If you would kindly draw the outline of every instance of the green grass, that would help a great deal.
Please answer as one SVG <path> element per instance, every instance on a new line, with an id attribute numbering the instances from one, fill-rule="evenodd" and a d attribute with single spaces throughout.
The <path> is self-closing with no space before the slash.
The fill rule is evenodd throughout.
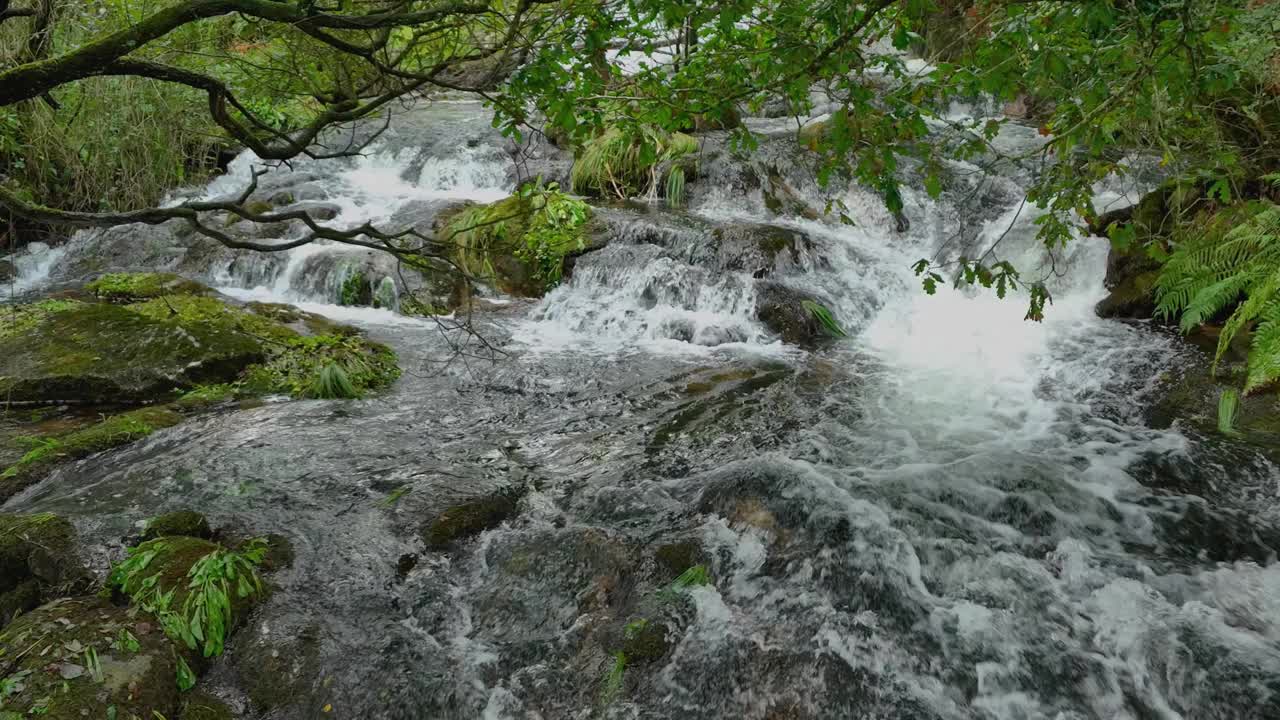
<path id="1" fill-rule="evenodd" d="M 1217 420 L 1219 431 L 1226 435 L 1237 435 L 1236 425 L 1239 413 L 1240 395 L 1236 389 L 1224 389 L 1220 395 L 1219 399 Z"/>
<path id="2" fill-rule="evenodd" d="M 354 399 L 360 397 L 360 393 L 352 383 L 349 375 L 343 366 L 336 362 L 331 362 L 322 368 L 315 378 L 308 392 L 308 397 L 319 399 Z"/>
<path id="3" fill-rule="evenodd" d="M 683 203 L 685 176 L 682 158 L 695 154 L 699 148 L 697 140 L 683 133 L 666 133 L 652 128 L 610 127 L 604 133 L 585 143 L 576 156 L 571 173 L 571 185 L 575 192 L 623 199 L 667 190 L 672 206 Z M 671 176 L 679 168 L 680 179 L 672 181 Z M 678 197 L 670 197 L 673 190 Z"/>
<path id="4" fill-rule="evenodd" d="M 826 334 L 832 337 L 840 338 L 847 337 L 847 333 L 836 320 L 830 310 L 820 303 L 808 300 L 804 300 L 801 305 L 818 323 Z"/>

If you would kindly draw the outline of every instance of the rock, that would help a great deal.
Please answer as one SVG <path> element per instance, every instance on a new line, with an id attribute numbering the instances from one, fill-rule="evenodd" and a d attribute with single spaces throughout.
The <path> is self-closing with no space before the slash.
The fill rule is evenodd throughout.
<path id="1" fill-rule="evenodd" d="M 499 525 L 516 514 L 518 507 L 519 494 L 512 491 L 500 491 L 453 506 L 423 525 L 421 529 L 421 535 L 427 548 L 433 550 L 445 550 L 460 540 L 471 537 Z"/>
<path id="2" fill-rule="evenodd" d="M 208 520 L 200 513 L 188 510 L 181 510 L 160 515 L 151 519 L 147 524 L 143 534 L 143 540 L 148 541 L 163 537 L 183 536 L 209 540 L 213 534 Z"/>
<path id="3" fill-rule="evenodd" d="M 111 273 L 102 276 L 88 284 L 85 289 L 99 298 L 108 302 L 126 304 L 169 295 L 208 295 L 213 291 L 201 283 L 193 281 L 171 273 Z"/>
<path id="4" fill-rule="evenodd" d="M 695 565 L 699 564 L 701 549 L 697 543 L 692 541 L 680 541 L 660 546 L 654 553 L 654 558 L 664 578 L 668 582 L 678 577 L 687 570 Z"/>
<path id="5" fill-rule="evenodd" d="M 320 645 L 315 628 L 304 628 L 300 632 L 270 636 L 255 632 L 237 645 L 235 655 L 235 665 L 241 686 L 258 712 L 266 713 L 278 708 L 306 702 L 315 678 L 319 671 L 318 665 Z"/>
<path id="6" fill-rule="evenodd" d="M 622 649 L 628 663 L 650 663 L 661 659 L 669 649 L 668 626 L 660 621 L 641 620 L 629 624 L 624 628 Z"/>
<path id="7" fill-rule="evenodd" d="M 83 458 L 108 449 L 133 442 L 149 435 L 157 430 L 178 424 L 182 418 L 178 413 L 166 407 L 149 407 L 112 416 L 92 425 L 63 434 L 53 434 L 41 438 L 41 444 L 21 457 L 17 462 L 0 473 L 0 503 L 32 484 L 51 466 L 63 460 Z"/>
<path id="8" fill-rule="evenodd" d="M 24 717 L 37 716 L 52 720 L 79 720 L 86 717 L 102 718 L 106 709 L 114 706 L 117 718 L 176 717 L 182 701 L 177 681 L 180 654 L 162 632 L 138 632 L 138 622 L 127 608 L 114 606 L 100 597 L 81 597 L 55 601 L 19 617 L 0 634 L 0 658 L 5 658 L 9 691 L 3 708 Z"/>
<path id="9" fill-rule="evenodd" d="M 204 692 L 196 691 L 186 696 L 182 711 L 177 720 L 232 720 L 235 716 L 228 705 L 213 695 Z"/>
<path id="10" fill-rule="evenodd" d="M 15 264 L 8 260 L 0 259 L 0 283 L 7 283 L 16 278 L 18 274 L 18 270 Z"/>
<path id="11" fill-rule="evenodd" d="M 312 219 L 319 222 L 325 222 L 335 219 L 341 212 L 341 207 L 332 203 L 317 201 L 302 201 L 290 205 L 281 209 L 280 212 L 304 212 Z"/>
<path id="12" fill-rule="evenodd" d="M 1160 273 L 1160 264 L 1151 258 L 1141 249 L 1122 251 L 1112 248 L 1108 257 L 1105 285 L 1110 291 L 1109 295 L 1096 305 L 1096 312 L 1100 317 L 1111 318 L 1149 319 L 1154 316 L 1156 308 L 1155 285 Z"/>
<path id="13" fill-rule="evenodd" d="M 204 383 L 233 381 L 245 367 L 266 359 L 261 340 L 229 328 L 201 322 L 186 323 L 156 318 L 116 305 L 49 301 L 19 308 L 17 320 L 0 327 L 0 395 L 14 402 L 40 402 L 57 401 L 86 404 L 144 402 L 168 396 L 175 391 Z"/>
<path id="14" fill-rule="evenodd" d="M 42 602 L 81 583 L 86 576 L 77 556 L 74 528 L 65 520 L 53 514 L 22 515 L 0 514 L 0 628 L 4 627 L 16 614 L 36 607 Z"/>
<path id="15" fill-rule="evenodd" d="M 773 225 L 746 223 L 735 223 L 716 228 L 712 233 L 713 240 L 712 247 L 717 254 L 716 266 L 724 270 L 747 272 L 758 278 L 764 278 L 781 271 L 804 268 L 810 263 L 814 245 L 811 239 L 804 233 L 791 229 Z"/>
<path id="16" fill-rule="evenodd" d="M 811 347 L 831 338 L 833 334 L 815 316 L 814 311 L 805 304 L 815 304 L 822 307 L 827 307 L 814 295 L 777 282 L 768 281 L 757 284 L 756 316 L 766 327 L 779 336 L 783 342 L 804 347 Z"/>

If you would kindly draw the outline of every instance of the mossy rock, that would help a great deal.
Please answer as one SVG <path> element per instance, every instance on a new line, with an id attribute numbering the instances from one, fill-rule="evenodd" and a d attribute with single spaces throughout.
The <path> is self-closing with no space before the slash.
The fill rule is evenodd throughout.
<path id="1" fill-rule="evenodd" d="M 200 538 L 184 536 L 167 536 L 144 542 L 130 550 L 130 556 L 151 554 L 151 558 L 144 569 L 132 577 L 113 581 L 120 590 L 132 600 L 138 601 L 140 594 L 150 593 L 153 584 L 161 592 L 174 592 L 170 608 L 181 608 L 190 594 L 188 574 L 193 566 L 205 556 L 223 549 L 220 545 Z M 251 602 L 247 599 L 237 604 L 238 598 L 233 597 L 233 609 L 245 610 Z M 155 578 L 154 583 L 143 583 L 148 578 Z"/>
<path id="2" fill-rule="evenodd" d="M 0 503 L 35 482 L 56 463 L 67 460 L 83 458 L 108 449 L 131 443 L 148 436 L 157 430 L 173 426 L 181 422 L 182 416 L 167 407 L 147 407 L 112 416 L 98 423 L 64 434 L 48 436 L 37 440 L 38 444 L 13 465 L 0 472 Z"/>
<path id="3" fill-rule="evenodd" d="M 56 600 L 14 620 L 0 635 L 0 658 L 7 658 L 7 679 L 15 690 L 4 701 L 4 709 L 21 715 L 57 720 L 107 717 L 107 709 L 114 706 L 117 718 L 175 717 L 182 704 L 177 680 L 179 654 L 162 632 L 134 618 L 130 611 L 95 596 Z"/>
<path id="4" fill-rule="evenodd" d="M 189 322 L 159 313 L 148 314 L 117 305 L 62 302 L 54 307 L 46 302 L 21 311 L 18 322 L 0 326 L 0 394 L 13 402 L 63 402 L 89 404 L 144 402 L 167 397 L 177 390 L 211 382 L 234 380 L 245 367 L 265 359 L 262 340 L 215 323 Z M 174 298 L 178 300 L 211 300 L 207 298 Z M 149 302 L 164 305 L 168 298 Z"/>
<path id="5" fill-rule="evenodd" d="M 518 509 L 519 493 L 512 491 L 500 491 L 453 506 L 422 526 L 421 534 L 427 549 L 444 550 L 461 540 L 474 536 L 486 530 L 496 527 L 515 515 Z"/>
<path id="6" fill-rule="evenodd" d="M 654 551 L 654 559 L 665 581 L 672 581 L 690 568 L 700 563 L 701 549 L 697 543 L 692 541 L 681 541 L 661 545 Z"/>
<path id="7" fill-rule="evenodd" d="M 183 536 L 208 540 L 213 536 L 211 527 L 206 517 L 200 513 L 188 510 L 180 510 L 157 516 L 148 521 L 143 533 L 143 540 L 147 541 L 165 537 Z"/>
<path id="8" fill-rule="evenodd" d="M 566 200 L 577 205 L 583 214 L 582 223 L 567 222 L 556 232 L 542 232 L 549 220 L 537 193 L 526 196 L 519 194 L 489 204 L 466 207 L 450 218 L 439 235 L 443 242 L 455 245 L 454 260 L 460 269 L 508 294 L 520 297 L 541 297 L 559 282 L 565 258 L 588 245 L 587 228 L 590 212 L 585 204 L 575 200 Z M 541 244 L 534 242 L 537 236 L 548 241 Z"/>
<path id="9" fill-rule="evenodd" d="M 814 314 L 810 307 L 826 307 L 815 295 L 777 282 L 762 282 L 757 285 L 757 300 L 756 313 L 757 319 L 786 343 L 806 347 L 813 347 L 832 339 L 833 335 Z"/>
<path id="10" fill-rule="evenodd" d="M 232 720 L 235 716 L 228 705 L 216 697 L 205 692 L 195 691 L 185 696 L 183 707 L 177 720 Z"/>
<path id="11" fill-rule="evenodd" d="M 124 304 L 171 295 L 206 295 L 212 292 L 207 286 L 171 273 L 111 273 L 102 276 L 88 284 L 85 289 L 104 301 Z"/>
<path id="12" fill-rule="evenodd" d="M 79 561 L 75 539 L 75 530 L 69 522 L 56 515 L 46 513 L 30 515 L 0 514 L 0 628 L 4 627 L 16 614 L 32 609 L 45 600 L 82 582 L 87 577 Z"/>
<path id="13" fill-rule="evenodd" d="M 661 659 L 669 650 L 668 627 L 664 622 L 652 621 L 642 619 L 628 624 L 624 629 L 621 648 L 628 662 L 651 663 Z"/>

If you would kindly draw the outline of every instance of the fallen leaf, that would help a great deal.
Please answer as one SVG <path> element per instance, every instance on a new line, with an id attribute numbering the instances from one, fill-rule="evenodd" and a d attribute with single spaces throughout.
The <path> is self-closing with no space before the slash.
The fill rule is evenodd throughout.
<path id="1" fill-rule="evenodd" d="M 330 713 L 332 710 L 332 705 L 330 704 L 326 704 L 322 709 L 324 713 Z"/>
<path id="2" fill-rule="evenodd" d="M 84 675 L 85 671 L 85 667 L 75 664 L 67 663 L 60 666 L 59 671 L 60 676 L 66 680 L 70 680 L 78 678 Z"/>

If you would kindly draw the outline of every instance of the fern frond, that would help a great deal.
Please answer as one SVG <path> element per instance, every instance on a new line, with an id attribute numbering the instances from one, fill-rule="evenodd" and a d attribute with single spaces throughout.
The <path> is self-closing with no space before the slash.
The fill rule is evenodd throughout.
<path id="1" fill-rule="evenodd" d="M 1190 332 L 1203 323 L 1209 321 L 1216 314 L 1236 301 L 1245 290 L 1249 288 L 1254 279 L 1251 273 L 1232 274 L 1208 286 L 1199 289 L 1183 309 L 1180 324 L 1183 333 Z"/>
<path id="2" fill-rule="evenodd" d="M 1222 359 L 1237 334 L 1249 324 L 1262 315 L 1265 309 L 1271 304 L 1280 288 L 1280 267 L 1275 267 L 1262 282 L 1251 286 L 1246 300 L 1240 304 L 1227 320 L 1220 335 L 1214 363 Z"/>
<path id="3" fill-rule="evenodd" d="M 1248 360 L 1248 369 L 1244 393 L 1248 394 L 1271 385 L 1280 379 L 1280 301 L 1273 301 L 1264 311 L 1260 322 L 1253 335 Z"/>

